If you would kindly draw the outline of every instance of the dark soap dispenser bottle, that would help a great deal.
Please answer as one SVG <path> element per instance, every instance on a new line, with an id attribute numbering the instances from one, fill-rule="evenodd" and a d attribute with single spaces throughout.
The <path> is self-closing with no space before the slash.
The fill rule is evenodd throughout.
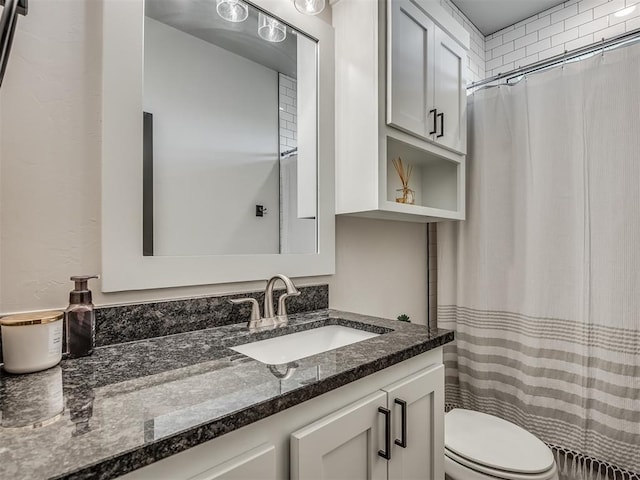
<path id="1" fill-rule="evenodd" d="M 75 289 L 70 292 L 70 296 L 69 305 L 65 312 L 66 336 L 66 350 L 69 357 L 74 358 L 91 355 L 94 349 L 95 337 L 95 315 L 94 306 L 92 303 L 92 294 L 88 287 L 88 280 L 100 277 L 97 275 L 86 275 L 84 276 L 73 276 L 69 278 L 75 282 Z"/>

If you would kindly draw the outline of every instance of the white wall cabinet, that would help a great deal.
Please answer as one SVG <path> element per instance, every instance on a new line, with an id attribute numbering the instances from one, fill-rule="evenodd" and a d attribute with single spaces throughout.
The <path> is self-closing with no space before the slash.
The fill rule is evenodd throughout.
<path id="1" fill-rule="evenodd" d="M 463 122 L 466 106 L 466 87 L 464 77 L 466 55 L 465 48 L 437 25 L 418 3 L 411 0 L 390 0 L 388 4 L 388 26 L 387 117 L 388 124 L 462 154 L 466 153 L 466 128 Z"/>
<path id="2" fill-rule="evenodd" d="M 444 446 L 443 428 L 444 416 L 444 388 L 442 348 L 436 348 L 256 422 L 122 476 L 120 480 L 278 480 L 326 478 L 371 479 L 417 479 L 441 480 L 443 476 Z M 378 450 L 385 450 L 385 415 L 379 412 L 380 407 L 390 410 L 389 461 L 378 455 Z M 304 438 L 301 454 L 291 452 L 293 441 L 292 433 L 300 437 L 300 432 L 310 432 Z M 395 399 L 407 402 L 407 435 L 402 434 L 402 407 Z M 396 444 L 406 438 L 406 449 Z"/>
<path id="3" fill-rule="evenodd" d="M 330 480 L 340 478 L 356 480 L 408 480 L 420 478 L 436 480 L 444 479 L 444 416 L 444 366 L 437 365 L 398 381 L 293 433 L 291 437 L 291 480 Z"/>
<path id="4" fill-rule="evenodd" d="M 336 46 L 336 213 L 376 218 L 423 222 L 465 218 L 466 87 L 464 76 L 470 35 L 434 0 L 392 0 L 382 1 L 334 0 L 332 13 Z M 391 161 L 399 157 L 414 168 L 409 187 L 415 191 L 415 204 L 399 203 L 397 190 L 402 186 Z"/>
<path id="5" fill-rule="evenodd" d="M 435 141 L 444 146 L 462 154 L 466 154 L 466 81 L 465 76 L 467 56 L 466 51 L 451 37 L 440 29 L 435 29 L 435 82 L 434 107 L 436 111 L 435 134 Z"/>

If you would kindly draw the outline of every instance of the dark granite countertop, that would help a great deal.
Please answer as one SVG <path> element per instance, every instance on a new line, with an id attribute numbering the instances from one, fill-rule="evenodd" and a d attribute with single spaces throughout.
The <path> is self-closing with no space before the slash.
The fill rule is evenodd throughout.
<path id="1" fill-rule="evenodd" d="M 242 323 L 97 348 L 91 357 L 63 361 L 60 365 L 39 373 L 17 376 L 0 373 L 0 479 L 64 478 L 69 479 L 107 479 L 116 477 L 239 428 L 453 340 L 453 333 L 408 323 L 330 310 L 291 315 L 287 326 L 253 333 Z M 329 324 L 339 324 L 385 334 L 334 350 L 298 360 L 295 373 L 288 379 L 279 379 L 274 368 L 233 351 L 228 347 Z"/>

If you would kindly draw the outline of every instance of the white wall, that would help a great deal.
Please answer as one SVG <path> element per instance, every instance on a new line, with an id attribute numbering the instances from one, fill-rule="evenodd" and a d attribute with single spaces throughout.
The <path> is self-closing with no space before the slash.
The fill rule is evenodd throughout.
<path id="1" fill-rule="evenodd" d="M 144 110 L 153 114 L 154 148 L 154 255 L 265 254 L 279 252 L 279 220 L 277 215 L 279 200 L 278 74 L 273 70 L 145 16 Z M 271 213 L 259 218 L 255 214 L 255 205 L 264 205 Z"/>
<path id="2" fill-rule="evenodd" d="M 427 288 L 428 275 L 427 266 L 427 225 L 417 223 L 375 220 L 362 218 L 338 216 L 336 228 L 336 274 L 330 284 L 331 307 L 334 308 L 390 318 L 395 318 L 402 313 L 409 315 L 412 322 L 426 324 L 428 295 Z"/>
<path id="3" fill-rule="evenodd" d="M 11 56 L 0 94 L 2 105 L 0 113 L 2 128 L 0 143 L 2 161 L 0 177 L 0 263 L 0 312 L 15 311 L 63 306 L 69 285 L 68 275 L 100 271 L 100 153 L 101 23 L 99 2 L 34 0 L 31 4 L 28 17 L 19 17 Z"/>
<path id="4" fill-rule="evenodd" d="M 640 2 L 636 0 L 569 0 L 560 5 L 537 14 L 486 37 L 486 76 L 490 77 L 523 66 L 561 54 L 566 51 L 578 48 L 640 28 Z M 614 12 L 636 4 L 636 9 L 630 15 L 623 17 L 615 17 Z"/>
<path id="5" fill-rule="evenodd" d="M 65 307 L 71 286 L 69 275 L 100 272 L 101 129 L 101 2 L 80 0 L 30 0 L 29 16 L 19 18 L 12 56 L 0 94 L 0 162 L 0 313 Z M 405 312 L 418 322 L 426 318 L 425 225 L 346 218 L 337 218 L 337 275 L 297 279 L 296 284 L 330 283 L 330 302 L 333 307 L 390 317 Z M 235 292 L 264 288 L 264 281 L 107 294 L 100 293 L 100 282 L 93 285 L 95 303 L 99 305 Z M 328 12 L 321 16 L 331 22 Z"/>

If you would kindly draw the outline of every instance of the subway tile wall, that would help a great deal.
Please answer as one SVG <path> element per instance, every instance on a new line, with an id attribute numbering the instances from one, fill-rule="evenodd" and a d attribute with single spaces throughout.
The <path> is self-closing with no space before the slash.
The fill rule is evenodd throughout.
<path id="1" fill-rule="evenodd" d="M 640 0 L 569 0 L 561 4 L 499 31 L 485 38 L 485 75 L 489 77 L 540 61 L 563 53 L 578 48 L 640 28 Z M 625 17 L 617 17 L 613 14 L 619 10 L 636 5 L 635 11 Z"/>
<path id="2" fill-rule="evenodd" d="M 470 48 L 468 52 L 468 56 L 467 83 L 471 83 L 485 78 L 485 39 L 481 32 L 467 18 L 450 0 L 440 0 L 441 6 L 447 10 L 449 14 L 469 32 L 470 36 Z"/>
<path id="3" fill-rule="evenodd" d="M 280 154 L 297 147 L 297 80 L 279 72 L 279 124 L 280 146 Z"/>

